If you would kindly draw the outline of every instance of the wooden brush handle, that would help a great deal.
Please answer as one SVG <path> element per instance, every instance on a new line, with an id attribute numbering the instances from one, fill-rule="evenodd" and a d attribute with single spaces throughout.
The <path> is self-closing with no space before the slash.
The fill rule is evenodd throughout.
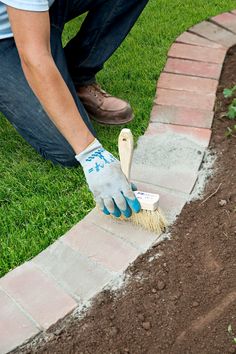
<path id="1" fill-rule="evenodd" d="M 132 133 L 130 129 L 122 129 L 119 136 L 118 140 L 118 144 L 119 154 L 121 166 L 122 171 L 128 180 L 130 180 L 130 173 L 132 160 L 133 154 L 133 145 L 134 147 L 133 137 Z"/>

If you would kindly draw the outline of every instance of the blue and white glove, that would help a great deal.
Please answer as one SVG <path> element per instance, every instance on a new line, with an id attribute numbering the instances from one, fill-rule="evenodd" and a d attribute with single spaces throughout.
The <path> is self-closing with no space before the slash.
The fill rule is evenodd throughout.
<path id="1" fill-rule="evenodd" d="M 96 138 L 86 149 L 79 154 L 75 156 L 76 160 L 79 161 L 83 168 L 88 185 L 95 198 L 97 204 L 103 212 L 107 215 L 111 214 L 117 217 L 121 217 L 121 213 L 127 218 L 131 216 L 133 210 L 136 214 L 141 209 L 140 204 L 132 190 L 131 184 L 127 180 L 121 169 L 119 161 L 109 152 L 103 148 L 99 141 Z"/>

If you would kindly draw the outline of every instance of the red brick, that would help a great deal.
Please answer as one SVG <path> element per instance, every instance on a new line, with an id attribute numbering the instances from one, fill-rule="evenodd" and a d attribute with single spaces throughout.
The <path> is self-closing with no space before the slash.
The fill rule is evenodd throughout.
<path id="1" fill-rule="evenodd" d="M 178 90 L 191 91 L 200 93 L 204 93 L 215 94 L 217 89 L 218 83 L 216 80 L 210 79 L 191 76 L 182 75 L 169 73 L 162 73 L 158 81 L 157 87 L 161 88 Z"/>
<path id="2" fill-rule="evenodd" d="M 164 105 L 177 106 L 193 108 L 197 108 L 201 107 L 201 109 L 206 110 L 213 110 L 215 102 L 215 95 L 207 94 L 202 94 L 193 92 L 185 91 L 171 90 L 159 88 L 157 91 L 157 98 L 155 99 L 155 103 L 157 104 Z"/>
<path id="3" fill-rule="evenodd" d="M 222 65 L 210 63 L 200 62 L 188 60 L 173 58 L 168 58 L 166 65 L 164 69 L 165 72 L 195 76 L 215 79 L 219 80 L 222 68 Z"/>
<path id="4" fill-rule="evenodd" d="M 93 224 L 89 223 L 85 221 L 81 221 L 70 230 L 62 239 L 62 241 L 76 251 L 103 266 L 111 271 L 119 272 L 126 269 L 131 262 L 138 256 L 140 252 L 135 248 L 129 244 L 117 237 Z"/>
<path id="5" fill-rule="evenodd" d="M 213 21 L 231 31 L 235 33 L 236 33 L 236 22 L 235 15 L 234 15 L 230 13 L 225 13 L 221 14 L 210 19 Z"/>
<path id="6" fill-rule="evenodd" d="M 193 33 L 187 32 L 183 32 L 176 40 L 176 42 L 184 43 L 194 45 L 203 47 L 216 48 L 224 48 L 223 46 L 219 44 L 202 37 L 199 36 Z"/>
<path id="7" fill-rule="evenodd" d="M 151 114 L 151 122 L 169 123 L 173 124 L 189 126 L 197 127 L 202 128 L 210 128 L 211 126 L 214 114 L 212 111 L 204 111 L 202 110 L 183 107 L 170 106 L 160 105 L 154 105 Z"/>
<path id="8" fill-rule="evenodd" d="M 217 25 L 207 21 L 204 21 L 190 28 L 189 30 L 208 39 L 216 42 L 228 49 L 229 48 L 235 44 L 236 44 L 236 35 L 228 31 Z"/>
<path id="9" fill-rule="evenodd" d="M 29 262 L 13 270 L 0 280 L 1 287 L 16 300 L 34 319 L 38 323 L 45 329 L 49 328 L 53 324 L 73 310 L 77 305 L 77 303 L 57 285 L 53 279 L 47 276 L 32 263 Z"/>
<path id="10" fill-rule="evenodd" d="M 26 315 L 12 299 L 0 289 L 0 353 L 7 353 L 22 344 L 26 341 L 40 332 L 40 330 L 33 321 L 29 319 Z"/>
<path id="11" fill-rule="evenodd" d="M 203 47 L 199 46 L 195 46 L 187 44 L 178 43 L 174 43 L 171 47 L 169 51 L 168 56 L 171 57 L 187 59 L 198 61 L 201 61 L 211 63 L 222 64 L 224 60 L 226 52 L 226 49 L 216 49 Z"/>

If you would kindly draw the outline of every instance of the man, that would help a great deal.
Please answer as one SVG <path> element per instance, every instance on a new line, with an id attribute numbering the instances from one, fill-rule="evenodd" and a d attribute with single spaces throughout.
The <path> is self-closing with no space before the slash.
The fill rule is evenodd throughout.
<path id="1" fill-rule="evenodd" d="M 122 173 L 119 162 L 98 141 L 89 117 L 103 124 L 120 124 L 128 122 L 133 118 L 132 110 L 127 102 L 108 94 L 96 83 L 95 74 L 102 69 L 103 65 L 125 38 L 145 6 L 148 0 L 3 0 L 0 4 L 0 110 L 26 141 L 32 145 L 37 152 L 54 163 L 69 167 L 81 164 L 89 186 L 98 205 L 105 214 L 112 214 L 118 217 L 122 214 L 129 218 L 133 212 L 139 212 L 140 205 L 133 192 L 130 184 Z M 89 12 L 78 33 L 63 50 L 61 40 L 64 23 L 85 12 Z"/>

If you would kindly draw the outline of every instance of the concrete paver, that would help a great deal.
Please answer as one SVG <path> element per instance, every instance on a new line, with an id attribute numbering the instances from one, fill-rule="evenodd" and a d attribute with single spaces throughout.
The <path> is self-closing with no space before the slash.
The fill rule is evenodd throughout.
<path id="1" fill-rule="evenodd" d="M 218 43 L 211 41 L 205 38 L 201 37 L 196 34 L 189 32 L 185 31 L 187 32 L 182 33 L 176 40 L 176 42 L 184 43 L 193 45 L 211 48 L 224 48 L 223 46 Z"/>
<path id="2" fill-rule="evenodd" d="M 229 31 L 211 22 L 207 21 L 204 21 L 200 23 L 195 25 L 188 30 L 206 38 L 216 42 L 228 49 L 229 48 L 236 43 L 236 35 Z"/>
<path id="3" fill-rule="evenodd" d="M 231 13 L 224 13 L 219 15 L 218 15 L 212 18 L 211 20 L 217 24 L 218 24 L 235 33 L 236 33 L 236 25 L 235 16 Z"/>
<path id="4" fill-rule="evenodd" d="M 120 238 L 126 241 L 127 243 L 132 245 L 140 251 L 138 252 L 143 252 L 147 250 L 157 239 L 157 235 L 153 233 L 144 230 L 124 220 L 117 220 L 110 216 L 105 215 L 96 209 L 93 209 L 85 218 L 86 222 L 91 222 L 105 230 L 106 230 Z"/>
<path id="5" fill-rule="evenodd" d="M 200 62 L 189 60 L 174 58 L 168 58 L 166 65 L 164 69 L 164 72 L 174 73 L 200 77 L 211 78 L 217 80 L 219 80 L 222 68 L 222 64 L 216 64 L 210 63 Z"/>
<path id="6" fill-rule="evenodd" d="M 4 292 L 0 289 L 0 354 L 6 353 L 14 349 L 39 333 L 40 329 L 35 322 L 30 319 L 20 308 L 13 299 L 12 299 Z"/>
<path id="7" fill-rule="evenodd" d="M 189 168 L 185 168 L 182 171 L 180 167 L 177 170 L 173 167 L 168 170 L 164 168 L 166 167 L 159 168 L 155 166 L 138 164 L 134 163 L 132 167 L 131 175 L 132 179 L 136 179 L 141 182 L 148 183 L 165 188 L 169 188 L 180 192 L 187 193 L 191 193 L 197 177 L 197 170 L 192 170 Z"/>
<path id="8" fill-rule="evenodd" d="M 153 134 L 143 136 L 139 138 L 137 147 L 134 153 L 132 168 L 131 173 L 131 178 L 135 180 L 175 190 L 186 193 L 190 193 L 196 180 L 199 167 L 201 163 L 207 142 L 206 137 L 202 136 L 198 128 L 192 128 L 177 126 L 168 127 L 168 124 L 157 124 L 159 132 Z M 175 128 L 186 128 L 179 131 L 175 131 Z"/>
<path id="9" fill-rule="evenodd" d="M 50 275 L 71 295 L 80 303 L 85 302 L 91 298 L 97 293 L 114 278 L 114 274 L 102 267 L 98 264 L 91 261 L 87 258 L 83 256 L 61 241 L 57 241 L 33 259 L 32 261 Z"/>
<path id="10" fill-rule="evenodd" d="M 205 78 L 190 76 L 176 74 L 170 73 L 162 73 L 159 78 L 157 86 L 159 88 L 171 89 L 175 90 L 186 91 L 196 92 L 202 94 L 215 94 L 217 89 L 218 83 L 216 80 Z"/>
<path id="11" fill-rule="evenodd" d="M 167 134 L 173 134 L 173 138 L 176 136 L 180 136 L 185 138 L 199 146 L 208 147 L 211 135 L 211 129 L 206 129 L 191 127 L 180 126 L 169 124 L 154 123 L 150 123 L 148 128 L 145 133 L 145 136 L 154 136 L 158 139 L 161 137 L 165 136 Z"/>
<path id="12" fill-rule="evenodd" d="M 64 317 L 78 305 L 64 290 L 60 288 L 53 279 L 47 276 L 31 262 L 28 262 L 10 272 L 4 277 L 0 279 L 0 286 L 13 298 L 29 313 L 31 317 L 45 329 L 47 329 L 59 319 Z"/>
<path id="13" fill-rule="evenodd" d="M 157 104 L 162 105 L 167 105 L 185 107 L 198 109 L 200 106 L 202 110 L 213 110 L 215 102 L 215 94 L 206 94 L 188 91 L 171 90 L 160 88 L 157 91 L 157 97 L 154 102 Z"/>
<path id="14" fill-rule="evenodd" d="M 65 235 L 61 239 L 61 241 L 89 259 L 90 259 L 103 266 L 113 272 L 121 272 L 125 270 L 131 262 L 135 260 L 139 254 L 139 250 L 128 243 L 96 225 L 83 220 L 76 225 Z"/>
<path id="15" fill-rule="evenodd" d="M 226 53 L 226 49 L 216 49 L 197 46 L 186 44 L 178 43 L 174 43 L 171 47 L 169 51 L 168 56 L 171 57 L 187 59 L 211 63 L 221 64 L 223 61 Z"/>
<path id="16" fill-rule="evenodd" d="M 155 104 L 152 109 L 150 121 L 153 122 L 166 123 L 203 128 L 210 128 L 212 123 L 214 114 L 213 111 L 208 111 L 196 109 L 185 107 L 181 107 L 166 105 L 157 105 Z"/>

